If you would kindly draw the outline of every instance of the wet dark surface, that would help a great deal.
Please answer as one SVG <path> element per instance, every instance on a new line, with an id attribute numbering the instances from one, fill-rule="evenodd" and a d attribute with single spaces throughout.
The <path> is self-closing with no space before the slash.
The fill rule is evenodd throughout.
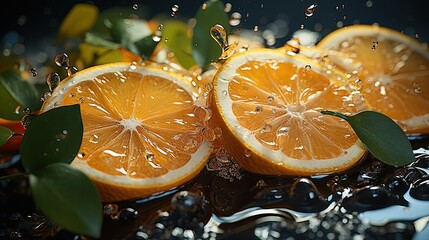
<path id="1" fill-rule="evenodd" d="M 102 239 L 283 239 L 290 237 L 297 239 L 350 239 L 354 237 L 362 237 L 366 239 L 427 239 L 429 232 L 421 225 L 416 224 L 416 220 L 429 216 L 429 154 L 427 148 L 429 140 L 412 140 L 415 149 L 420 149 L 416 154 L 416 161 L 408 166 L 397 168 L 386 165 L 369 155 L 357 166 L 343 173 L 313 177 L 264 176 L 246 173 L 237 164 L 223 160 L 220 164 L 214 156 L 210 161 L 207 168 L 195 179 L 184 186 L 166 193 L 136 200 L 104 204 L 104 221 Z M 0 181 L 0 239 L 91 239 L 68 232 L 53 224 L 35 209 L 26 178 L 21 177 Z M 0 170 L 1 176 L 13 174 L 22 171 L 19 161 L 13 165 Z M 10 158 L 14 154 L 2 154 L 2 159 Z"/>

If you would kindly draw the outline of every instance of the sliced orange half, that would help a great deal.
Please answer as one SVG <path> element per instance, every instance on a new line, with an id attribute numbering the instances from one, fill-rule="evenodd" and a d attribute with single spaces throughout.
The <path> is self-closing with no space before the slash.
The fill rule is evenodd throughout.
<path id="1" fill-rule="evenodd" d="M 290 56 L 278 50 L 262 49 L 255 49 L 234 55 L 223 64 L 217 72 L 214 78 L 213 124 L 220 126 L 223 130 L 223 145 L 246 170 L 258 174 L 311 175 L 338 172 L 349 168 L 358 162 L 367 151 L 347 122 L 331 116 L 323 115 L 319 112 L 327 109 L 348 114 L 356 113 L 365 108 L 361 101 L 353 95 L 353 91 L 348 86 L 344 75 L 340 72 L 333 70 L 326 70 L 310 59 Z"/>
<path id="2" fill-rule="evenodd" d="M 337 67 L 344 69 L 350 74 L 356 75 L 360 81 L 362 94 L 372 109 L 385 114 L 394 120 L 409 134 L 414 133 L 424 134 L 429 132 L 429 52 L 426 46 L 412 38 L 395 30 L 373 25 L 353 25 L 335 31 L 329 34 L 318 43 L 317 47 L 325 51 L 327 59 L 331 60 Z"/>
<path id="3" fill-rule="evenodd" d="M 210 145 L 204 141 L 200 131 L 202 123 L 194 116 L 195 102 L 196 98 L 191 86 L 180 76 L 153 65 L 149 66 L 134 65 L 129 63 L 114 63 L 94 67 L 83 70 L 62 81 L 42 107 L 43 112 L 58 106 L 80 104 L 84 131 L 80 153 L 70 164 L 82 171 L 96 183 L 103 201 L 116 201 L 146 196 L 176 187 L 188 181 L 198 174 L 205 164 L 210 154 Z"/>

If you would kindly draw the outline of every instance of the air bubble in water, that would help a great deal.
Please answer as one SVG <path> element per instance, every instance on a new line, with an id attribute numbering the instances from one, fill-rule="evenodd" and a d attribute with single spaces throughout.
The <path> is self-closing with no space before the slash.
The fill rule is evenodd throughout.
<path id="1" fill-rule="evenodd" d="M 313 16 L 315 9 L 317 6 L 316 4 L 313 4 L 311 5 L 307 8 L 306 8 L 304 12 L 307 17 L 309 17 Z"/>
<path id="2" fill-rule="evenodd" d="M 59 84 L 61 79 L 60 78 L 59 74 L 54 72 L 55 73 L 52 73 L 48 74 L 46 81 L 48 85 L 50 91 L 54 91 L 52 90 L 55 89 Z"/>

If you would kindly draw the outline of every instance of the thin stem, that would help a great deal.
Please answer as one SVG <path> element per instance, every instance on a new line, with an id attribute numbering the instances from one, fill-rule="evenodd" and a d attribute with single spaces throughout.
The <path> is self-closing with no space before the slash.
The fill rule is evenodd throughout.
<path id="1" fill-rule="evenodd" d="M 27 177 L 29 174 L 25 172 L 21 172 L 23 173 L 17 173 L 5 176 L 1 176 L 0 179 L 1 180 L 10 179 L 20 177 Z"/>
<path id="2" fill-rule="evenodd" d="M 348 120 L 348 117 L 345 115 L 338 112 L 331 111 L 329 110 L 324 110 L 320 112 L 323 114 L 330 115 L 334 116 L 339 117 L 345 120 Z"/>

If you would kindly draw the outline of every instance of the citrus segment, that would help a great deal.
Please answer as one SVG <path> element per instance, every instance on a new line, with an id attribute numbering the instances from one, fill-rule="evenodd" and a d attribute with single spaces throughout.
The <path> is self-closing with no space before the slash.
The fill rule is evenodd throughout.
<path id="1" fill-rule="evenodd" d="M 137 66 L 126 63 L 117 63 L 89 68 L 66 79 L 55 89 L 51 97 L 43 104 L 42 111 L 46 111 L 52 107 L 76 104 L 80 104 L 84 131 L 80 153 L 71 163 L 90 177 L 98 185 L 103 201 L 116 201 L 139 197 L 176 187 L 188 181 L 198 173 L 206 162 L 210 153 L 209 145 L 204 141 L 198 126 L 202 125 L 199 119 L 194 116 L 195 102 L 191 88 L 180 76 L 154 67 Z"/>
<path id="2" fill-rule="evenodd" d="M 429 52 L 423 44 L 408 36 L 394 30 L 378 26 L 362 25 L 355 25 L 337 30 L 329 34 L 318 43 L 317 47 L 325 51 L 328 59 L 339 68 L 345 69 L 348 73 L 356 75 L 360 81 L 362 94 L 371 108 L 388 116 L 393 119 L 408 133 L 429 133 L 429 80 Z"/>
<path id="3" fill-rule="evenodd" d="M 344 77 L 338 71 L 327 71 L 310 59 L 291 57 L 276 50 L 258 49 L 235 55 L 225 62 L 214 77 L 214 87 L 213 122 L 223 128 L 224 145 L 244 168 L 252 172 L 266 174 L 308 175 L 335 172 L 346 169 L 356 163 L 366 153 L 365 149 L 347 122 L 330 116 L 322 115 L 320 111 L 327 109 L 348 114 L 356 113 L 364 108 L 362 102 L 353 95 L 353 91 L 348 87 Z"/>

